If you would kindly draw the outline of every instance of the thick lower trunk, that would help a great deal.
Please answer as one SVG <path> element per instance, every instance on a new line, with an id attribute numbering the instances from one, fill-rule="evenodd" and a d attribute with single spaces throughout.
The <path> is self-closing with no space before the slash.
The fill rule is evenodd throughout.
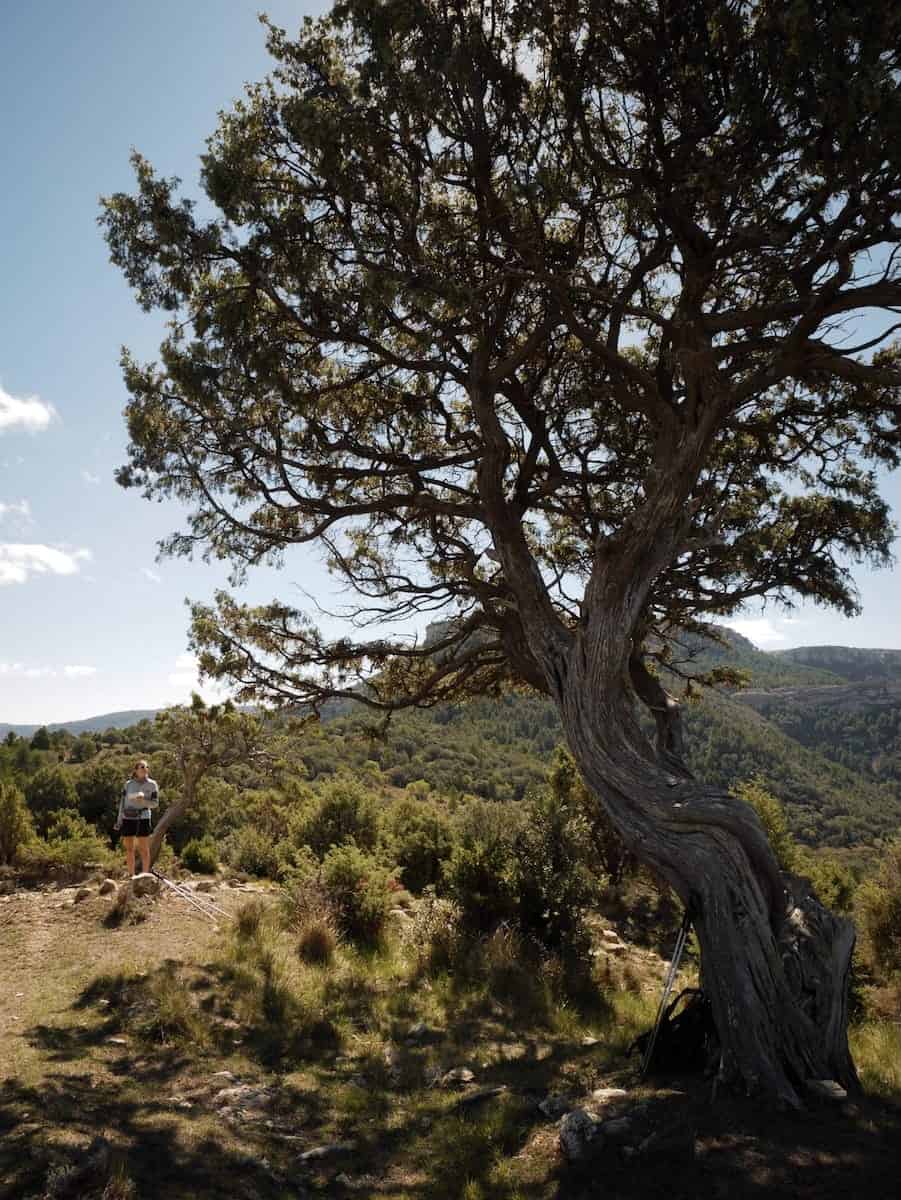
<path id="1" fill-rule="evenodd" d="M 625 681 L 598 689 L 590 680 L 569 677 L 558 701 L 568 742 L 586 782 L 605 807 L 630 850 L 662 875 L 691 909 L 702 952 L 702 984 L 711 1001 L 722 1049 L 721 1077 L 791 1106 L 798 1106 L 807 1079 L 833 1079 L 850 1089 L 859 1085 L 847 1044 L 847 987 L 854 936 L 853 924 L 824 910 L 801 879 L 781 876 L 755 812 L 747 805 L 673 771 L 667 757 L 658 760 L 636 722 L 633 696 Z"/>
<path id="2" fill-rule="evenodd" d="M 186 784 L 181 798 L 169 806 L 163 814 L 156 826 L 150 838 L 150 848 L 151 866 L 156 862 L 162 847 L 162 844 L 167 832 L 190 807 L 194 798 L 194 788 Z"/>

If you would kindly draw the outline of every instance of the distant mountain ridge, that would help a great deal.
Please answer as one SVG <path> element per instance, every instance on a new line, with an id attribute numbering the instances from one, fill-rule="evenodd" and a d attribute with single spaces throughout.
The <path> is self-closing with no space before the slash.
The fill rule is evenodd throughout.
<path id="1" fill-rule="evenodd" d="M 162 710 L 152 709 L 150 710 L 131 710 L 109 713 L 69 722 L 48 723 L 46 727 L 49 732 L 63 729 L 76 736 L 88 732 L 103 732 L 110 728 L 126 728 L 146 719 L 153 720 L 157 712 Z M 10 731 L 21 737 L 31 737 L 43 725 L 37 724 L 14 724 L 0 723 L 0 738 L 6 737 Z"/>

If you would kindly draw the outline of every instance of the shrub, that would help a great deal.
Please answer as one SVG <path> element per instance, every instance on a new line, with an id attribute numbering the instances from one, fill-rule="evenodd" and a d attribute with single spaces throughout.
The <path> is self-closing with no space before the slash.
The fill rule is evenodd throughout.
<path id="1" fill-rule="evenodd" d="M 326 965 L 332 961 L 337 944 L 337 923 L 330 907 L 325 903 L 316 909 L 309 911 L 305 916 L 299 929 L 297 945 L 298 956 L 305 962 L 320 965 Z"/>
<path id="2" fill-rule="evenodd" d="M 901 837 L 888 845 L 875 874 L 861 883 L 856 894 L 855 912 L 862 932 L 866 958 L 874 970 L 888 977 L 901 972 Z"/>
<path id="3" fill-rule="evenodd" d="M 326 895 L 334 906 L 340 929 L 353 941 L 369 944 L 378 943 L 383 932 L 391 903 L 390 883 L 397 875 L 379 863 L 375 857 L 351 843 L 330 848 L 322 863 L 321 880 Z"/>
<path id="4" fill-rule="evenodd" d="M 104 845 L 97 836 L 95 827 L 77 812 L 62 810 L 49 814 L 47 826 L 46 839 L 49 843 L 56 843 L 86 841 L 105 849 Z"/>
<path id="5" fill-rule="evenodd" d="M 20 847 L 32 840 L 34 836 L 33 823 L 22 793 L 13 785 L 0 781 L 0 863 L 8 864 L 13 862 Z"/>
<path id="6" fill-rule="evenodd" d="M 447 972 L 455 974 L 462 970 L 471 942 L 464 930 L 459 907 L 453 901 L 435 896 L 434 888 L 427 888 L 420 903 L 414 913 L 412 921 L 404 922 L 400 929 L 401 942 L 405 956 L 414 962 L 417 970 L 433 974 Z"/>
<path id="7" fill-rule="evenodd" d="M 251 826 L 245 826 L 228 835 L 223 844 L 223 854 L 226 861 L 237 870 L 256 876 L 274 878 L 278 875 L 281 865 L 280 857 L 274 843 L 265 833 Z"/>
<path id="8" fill-rule="evenodd" d="M 565 949 L 587 956 L 590 940 L 585 923 L 586 912 L 599 897 L 600 881 L 588 858 L 591 846 L 589 823 L 583 810 L 551 789 L 530 796 L 525 802 L 523 823 L 513 843 L 519 878 L 516 919 L 522 933 L 550 949 Z"/>
<path id="9" fill-rule="evenodd" d="M 519 821 L 518 807 L 478 801 L 461 811 L 457 832 L 458 839 L 443 867 L 444 886 L 449 897 L 458 905 L 464 926 L 472 932 L 484 932 L 500 921 L 515 918 L 519 891 L 519 873 L 514 851 L 514 843 Z"/>
<path id="10" fill-rule="evenodd" d="M 833 856 L 828 854 L 814 854 L 799 846 L 794 870 L 801 875 L 808 878 L 817 897 L 823 905 L 834 911 L 849 912 L 853 905 L 857 882 L 852 872 Z"/>
<path id="11" fill-rule="evenodd" d="M 188 869 L 196 872 L 211 874 L 215 873 L 218 867 L 218 850 L 215 842 L 211 837 L 198 838 L 193 839 L 182 848 L 179 855 L 182 865 Z"/>
<path id="12" fill-rule="evenodd" d="M 303 842 L 309 846 L 319 858 L 323 858 L 331 846 L 337 846 L 353 841 L 357 846 L 367 850 L 375 849 L 378 835 L 378 818 L 374 799 L 352 779 L 342 777 L 330 782 L 323 787 L 316 806 L 300 831 Z"/>
<path id="13" fill-rule="evenodd" d="M 27 782 L 25 788 L 25 798 L 34 819 L 38 832 L 42 834 L 46 833 L 51 815 L 62 810 L 77 810 L 77 793 L 70 775 L 60 766 L 40 768 Z"/>
<path id="14" fill-rule="evenodd" d="M 408 798 L 403 798 L 390 806 L 382 817 L 381 840 L 388 857 L 402 869 L 405 888 L 418 895 L 427 886 L 437 884 L 441 878 L 443 864 L 449 859 L 452 847 L 452 829 L 449 817 L 439 805 L 428 801 L 417 802 Z"/>
<path id="15" fill-rule="evenodd" d="M 593 856 L 595 873 L 604 873 L 612 885 L 617 886 L 628 876 L 634 875 L 638 869 L 637 859 L 626 848 L 620 836 L 606 812 L 585 786 L 572 755 L 566 747 L 561 745 L 555 751 L 548 778 L 549 792 L 558 802 L 567 805 L 573 813 L 581 812 L 586 822 L 590 847 L 586 847 Z"/>
<path id="16" fill-rule="evenodd" d="M 757 812 L 781 869 L 785 871 L 794 871 L 798 868 L 799 849 L 789 830 L 786 816 L 781 802 L 766 789 L 759 777 L 755 776 L 749 780 L 735 786 L 732 790 L 732 795 L 750 804 Z"/>
<path id="17" fill-rule="evenodd" d="M 265 906 L 258 896 L 246 902 L 238 909 L 235 920 L 235 927 L 237 935 L 241 938 L 246 939 L 257 936 L 260 932 L 265 912 Z"/>
<path id="18" fill-rule="evenodd" d="M 79 813 L 95 826 L 108 827 L 114 820 L 125 776 L 128 772 L 110 761 L 99 761 L 91 763 L 82 769 L 75 783 Z"/>

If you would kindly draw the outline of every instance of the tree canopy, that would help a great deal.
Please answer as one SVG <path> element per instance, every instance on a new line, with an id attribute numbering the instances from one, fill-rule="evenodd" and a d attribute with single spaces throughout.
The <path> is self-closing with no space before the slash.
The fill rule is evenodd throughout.
<path id="1" fill-rule="evenodd" d="M 551 692 L 554 666 L 529 629 L 540 621 L 544 646 L 561 646 L 602 607 L 620 623 L 624 646 L 657 652 L 674 632 L 735 611 L 753 597 L 810 598 L 854 613 L 857 602 L 847 560 L 888 561 L 893 527 L 877 488 L 876 468 L 898 465 L 901 357 L 893 335 L 898 304 L 901 18 L 894 5 L 644 0 L 600 4 L 531 0 L 347 0 L 294 36 L 267 26 L 275 70 L 224 113 L 203 157 L 202 185 L 217 214 L 204 218 L 137 154 L 137 192 L 107 197 L 101 218 L 110 249 L 144 306 L 173 314 L 158 364 L 124 358 L 131 446 L 119 482 L 188 503 L 191 519 L 161 549 L 230 559 L 237 583 L 248 564 L 281 560 L 286 547 L 315 541 L 354 594 L 354 624 L 439 612 L 456 618 L 432 646 L 364 634 L 328 642 L 305 614 L 282 602 L 250 609 L 221 592 L 216 607 L 194 605 L 193 634 L 204 671 L 236 681 L 238 699 L 296 703 L 345 694 L 381 706 L 431 703 L 516 680 Z M 865 334 L 854 321 L 875 312 Z"/>

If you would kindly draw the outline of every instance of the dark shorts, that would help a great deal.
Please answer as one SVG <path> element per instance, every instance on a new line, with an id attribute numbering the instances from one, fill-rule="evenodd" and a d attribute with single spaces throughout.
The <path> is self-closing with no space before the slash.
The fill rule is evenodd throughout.
<path id="1" fill-rule="evenodd" d="M 151 820 L 148 818 L 123 818 L 121 825 L 120 834 L 123 837 L 146 837 L 150 836 L 151 830 Z"/>

